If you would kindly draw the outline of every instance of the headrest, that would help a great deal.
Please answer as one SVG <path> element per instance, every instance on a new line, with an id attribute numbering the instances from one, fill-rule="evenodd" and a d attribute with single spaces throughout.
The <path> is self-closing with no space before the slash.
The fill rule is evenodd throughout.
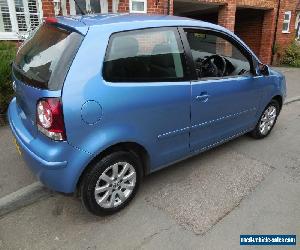
<path id="1" fill-rule="evenodd" d="M 174 65 L 174 60 L 172 54 L 172 50 L 170 45 L 166 43 L 162 43 L 164 44 L 159 44 L 154 47 L 152 53 L 153 57 L 152 63 L 154 63 L 154 64 L 166 67 L 173 67 Z"/>
<path id="2" fill-rule="evenodd" d="M 111 51 L 108 59 L 110 60 L 114 60 L 118 59 L 123 58 L 135 57 L 138 53 L 139 49 L 139 45 L 137 40 L 136 38 L 127 36 L 128 37 L 116 37 L 113 41 Z"/>

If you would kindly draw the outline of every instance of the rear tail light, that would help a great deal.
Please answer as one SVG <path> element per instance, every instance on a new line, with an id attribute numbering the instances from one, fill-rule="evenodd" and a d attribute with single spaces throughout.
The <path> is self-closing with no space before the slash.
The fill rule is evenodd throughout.
<path id="1" fill-rule="evenodd" d="M 61 102 L 59 98 L 46 98 L 38 101 L 37 106 L 37 126 L 39 131 L 51 139 L 61 141 L 66 140 L 66 136 L 64 123 L 63 116 L 62 106 Z"/>

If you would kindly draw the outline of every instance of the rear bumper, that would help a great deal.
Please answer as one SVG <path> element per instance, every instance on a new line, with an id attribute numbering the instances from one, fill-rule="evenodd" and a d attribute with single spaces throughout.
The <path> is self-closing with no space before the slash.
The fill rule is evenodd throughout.
<path id="1" fill-rule="evenodd" d="M 15 99 L 13 99 L 8 110 L 8 120 L 13 134 L 20 148 L 21 154 L 27 165 L 40 181 L 49 188 L 56 191 L 66 193 L 71 193 L 75 191 L 78 179 L 87 162 L 89 162 L 91 155 L 75 148 L 66 142 L 61 142 L 53 141 L 40 134 L 33 138 L 23 124 L 17 107 Z"/>

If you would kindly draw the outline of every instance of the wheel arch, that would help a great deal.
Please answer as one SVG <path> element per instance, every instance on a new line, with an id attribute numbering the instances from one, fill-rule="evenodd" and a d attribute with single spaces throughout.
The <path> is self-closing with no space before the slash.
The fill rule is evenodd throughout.
<path id="1" fill-rule="evenodd" d="M 100 159 L 114 152 L 121 151 L 125 151 L 130 152 L 136 155 L 141 161 L 142 166 L 143 176 L 147 175 L 150 171 L 150 157 L 148 152 L 145 147 L 140 144 L 135 142 L 127 141 L 128 142 L 123 142 L 117 143 L 108 147 L 100 152 L 99 154 L 92 158 L 90 162 L 83 169 L 77 181 L 76 186 L 77 194 L 82 181 L 82 180 L 86 172 L 90 171 L 89 170 L 93 165 L 95 163 Z"/>
<path id="2" fill-rule="evenodd" d="M 277 95 L 273 97 L 272 100 L 274 100 L 278 102 L 280 106 L 280 111 L 281 111 L 283 104 L 283 97 L 281 95 Z"/>

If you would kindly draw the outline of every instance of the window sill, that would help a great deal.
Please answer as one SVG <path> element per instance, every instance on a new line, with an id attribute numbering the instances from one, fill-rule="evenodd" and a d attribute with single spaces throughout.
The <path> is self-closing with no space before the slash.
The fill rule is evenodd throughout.
<path id="1" fill-rule="evenodd" d="M 131 9 L 130 13 L 143 14 L 147 13 L 147 10 L 143 11 L 132 11 Z"/>
<path id="2" fill-rule="evenodd" d="M 12 32 L 0 32 L 0 40 L 13 40 L 17 41 L 20 40 L 20 39 L 16 33 Z"/>
<path id="3" fill-rule="evenodd" d="M 292 32 L 288 31 L 282 31 L 283 34 L 290 34 Z"/>

